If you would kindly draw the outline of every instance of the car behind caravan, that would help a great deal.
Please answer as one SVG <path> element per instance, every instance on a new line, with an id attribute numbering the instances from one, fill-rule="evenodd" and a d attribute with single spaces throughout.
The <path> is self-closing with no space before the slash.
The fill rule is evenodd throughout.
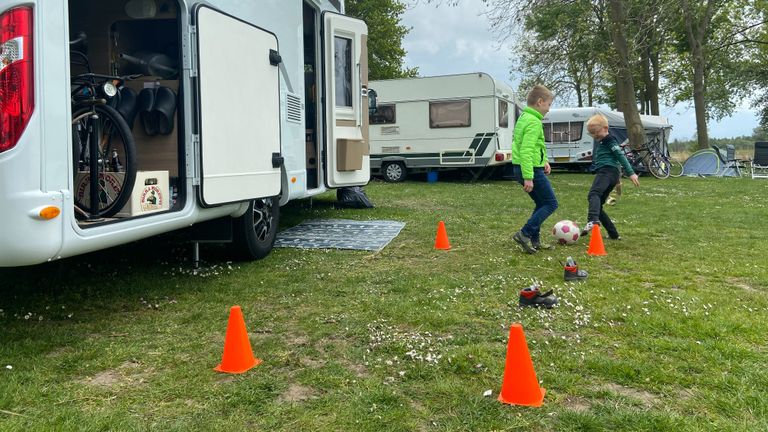
<path id="1" fill-rule="evenodd" d="M 370 87 L 377 94 L 377 111 L 370 116 L 371 169 L 373 174 L 381 174 L 386 181 L 395 182 L 404 180 L 408 173 L 462 168 L 472 170 L 477 176 L 485 167 L 493 167 L 510 162 L 512 135 L 517 111 L 512 89 L 484 72 L 467 74 L 375 81 L 371 81 Z"/>
<path id="2" fill-rule="evenodd" d="M 343 3 L 337 0 L 263 2 L 259 1 L 195 0 L 1 0 L 0 5 L 0 57 L 0 210 L 0 266 L 29 265 L 81 254 L 188 227 L 198 228 L 193 239 L 233 241 L 237 254 L 249 260 L 265 256 L 273 247 L 281 203 L 322 193 L 329 188 L 367 184 L 370 174 L 367 138 L 367 75 L 366 24 L 342 15 Z"/>
<path id="3" fill-rule="evenodd" d="M 586 124 L 588 119 L 595 114 L 601 114 L 607 118 L 610 130 L 622 143 L 628 135 L 623 113 L 594 107 L 581 107 L 579 108 L 561 108 L 551 109 L 547 115 L 542 119 L 547 146 L 549 163 L 553 165 L 586 170 L 591 166 L 594 141 L 588 133 Z M 640 115 L 646 135 L 646 142 L 656 142 L 663 153 L 667 155 L 667 142 L 672 127 L 663 116 Z"/>

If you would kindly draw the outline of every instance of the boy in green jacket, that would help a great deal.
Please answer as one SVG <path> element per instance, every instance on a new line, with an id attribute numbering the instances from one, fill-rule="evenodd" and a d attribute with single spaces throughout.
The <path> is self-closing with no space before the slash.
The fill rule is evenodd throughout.
<path id="1" fill-rule="evenodd" d="M 549 111 L 554 98 L 553 94 L 544 86 L 537 85 L 527 94 L 527 106 L 517 121 L 514 130 L 512 152 L 513 176 L 523 187 L 535 204 L 534 212 L 524 226 L 518 232 L 513 235 L 513 240 L 519 244 L 525 252 L 532 254 L 543 248 L 540 239 L 540 230 L 542 223 L 558 208 L 558 203 L 551 185 L 547 177 L 550 172 L 543 130 L 542 119 Z"/>
<path id="2" fill-rule="evenodd" d="M 615 226 L 609 216 L 603 209 L 603 205 L 616 185 L 620 183 L 620 173 L 619 168 L 623 167 L 624 171 L 634 185 L 639 186 L 638 176 L 634 172 L 616 138 L 609 133 L 607 118 L 597 113 L 587 121 L 587 129 L 589 133 L 597 143 L 593 157 L 596 175 L 588 195 L 588 222 L 580 234 L 584 236 L 591 232 L 594 225 L 602 225 L 606 230 L 610 239 L 619 240 L 620 236 Z"/>

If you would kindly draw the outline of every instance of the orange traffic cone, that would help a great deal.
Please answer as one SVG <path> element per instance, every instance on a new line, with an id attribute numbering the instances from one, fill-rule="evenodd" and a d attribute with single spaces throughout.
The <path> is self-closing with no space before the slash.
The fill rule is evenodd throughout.
<path id="1" fill-rule="evenodd" d="M 230 373 L 243 373 L 261 363 L 259 359 L 254 357 L 240 306 L 231 307 L 228 325 L 226 332 L 223 354 L 221 363 L 214 368 L 215 371 Z"/>
<path id="2" fill-rule="evenodd" d="M 606 256 L 607 254 L 605 250 L 603 241 L 600 229 L 600 225 L 595 224 L 592 229 L 590 236 L 590 242 L 587 250 L 587 254 L 594 256 Z"/>
<path id="3" fill-rule="evenodd" d="M 447 250 L 451 248 L 448 238 L 444 222 L 443 221 L 439 221 L 437 233 L 434 248 L 440 250 Z"/>
<path id="4" fill-rule="evenodd" d="M 498 400 L 503 403 L 508 404 L 538 407 L 542 405 L 546 390 L 540 387 L 533 367 L 522 326 L 519 322 L 511 325 L 502 388 Z"/>

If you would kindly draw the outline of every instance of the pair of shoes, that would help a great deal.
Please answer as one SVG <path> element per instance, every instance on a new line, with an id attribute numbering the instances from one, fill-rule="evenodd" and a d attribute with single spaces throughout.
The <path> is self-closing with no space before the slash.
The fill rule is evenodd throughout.
<path id="1" fill-rule="evenodd" d="M 569 256 L 564 266 L 564 281 L 578 281 L 587 279 L 588 275 L 586 271 L 579 269 L 577 264 L 573 258 Z"/>
<path id="2" fill-rule="evenodd" d="M 147 136 L 154 136 L 159 134 L 168 135 L 173 131 L 173 127 L 176 107 L 176 95 L 172 89 L 160 86 L 160 87 L 145 88 L 139 94 L 138 99 L 139 115 L 145 132 Z"/>
<path id="3" fill-rule="evenodd" d="M 530 238 L 526 236 L 520 231 L 518 231 L 512 237 L 514 241 L 521 245 L 524 251 L 530 254 L 533 254 L 537 252 L 537 250 L 532 244 Z"/>
<path id="4" fill-rule="evenodd" d="M 558 303 L 558 299 L 553 294 L 552 290 L 542 293 L 537 285 L 533 285 L 520 291 L 519 304 L 522 307 L 544 307 L 548 309 L 552 308 Z"/>
<path id="5" fill-rule="evenodd" d="M 118 89 L 118 93 L 109 101 L 109 105 L 117 111 L 125 120 L 130 130 L 132 130 L 134 125 L 135 119 L 137 112 L 137 95 L 135 91 L 128 87 L 122 87 Z"/>
<path id="6" fill-rule="evenodd" d="M 580 232 L 580 236 L 583 237 L 591 233 L 592 230 L 595 225 L 600 225 L 600 223 L 595 221 L 589 221 Z"/>

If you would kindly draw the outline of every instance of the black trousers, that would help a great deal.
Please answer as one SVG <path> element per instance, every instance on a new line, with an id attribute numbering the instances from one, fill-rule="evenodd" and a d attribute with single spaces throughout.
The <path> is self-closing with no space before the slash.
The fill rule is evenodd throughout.
<path id="1" fill-rule="evenodd" d="M 603 208 L 604 205 L 611 192 L 619 182 L 620 174 L 619 169 L 611 166 L 606 166 L 598 169 L 594 180 L 588 195 L 588 221 L 597 222 L 599 221 L 602 227 L 606 229 L 609 236 L 614 238 L 619 235 L 614 224 Z"/>

